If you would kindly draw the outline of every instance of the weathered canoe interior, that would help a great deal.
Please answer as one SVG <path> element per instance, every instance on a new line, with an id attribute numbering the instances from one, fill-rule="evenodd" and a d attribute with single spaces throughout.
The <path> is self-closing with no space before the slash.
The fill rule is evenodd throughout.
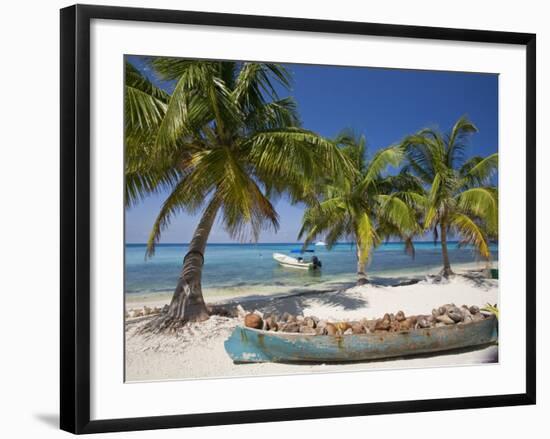
<path id="1" fill-rule="evenodd" d="M 339 362 L 369 360 L 415 355 L 484 345 L 496 342 L 498 338 L 498 322 L 494 316 L 490 316 L 481 321 L 451 325 L 435 328 L 417 329 L 406 332 L 381 332 L 366 334 L 334 336 L 328 335 L 307 335 L 299 333 L 285 333 L 259 330 L 238 326 L 224 343 L 226 351 L 235 363 L 266 362 Z"/>

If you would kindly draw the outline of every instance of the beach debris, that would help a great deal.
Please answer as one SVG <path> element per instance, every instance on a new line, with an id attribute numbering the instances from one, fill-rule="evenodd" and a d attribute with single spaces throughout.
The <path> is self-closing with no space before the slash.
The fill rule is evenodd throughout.
<path id="1" fill-rule="evenodd" d="M 282 326 L 281 331 L 284 332 L 288 332 L 295 333 L 300 332 L 300 325 L 296 322 L 289 322 Z"/>
<path id="2" fill-rule="evenodd" d="M 364 325 L 362 323 L 358 322 L 352 322 L 351 326 L 351 330 L 353 334 L 361 334 L 366 333 L 366 329 Z"/>
<path id="3" fill-rule="evenodd" d="M 419 316 L 417 319 L 416 327 L 419 328 L 427 328 L 431 327 L 431 324 L 428 319 L 427 316 Z"/>
<path id="4" fill-rule="evenodd" d="M 447 314 L 454 322 L 455 323 L 461 322 L 463 319 L 463 315 L 458 308 L 456 308 L 448 311 Z"/>
<path id="5" fill-rule="evenodd" d="M 277 313 L 270 313 L 265 317 L 271 317 L 274 322 L 282 322 L 281 318 L 280 317 Z"/>
<path id="6" fill-rule="evenodd" d="M 133 309 L 129 311 L 130 318 L 135 318 L 144 316 L 143 315 L 143 310 L 141 309 Z"/>
<path id="7" fill-rule="evenodd" d="M 443 323 L 447 325 L 450 325 L 455 323 L 453 319 L 448 315 L 446 314 L 441 315 L 436 317 L 437 322 Z"/>
<path id="8" fill-rule="evenodd" d="M 237 316 L 240 318 L 244 318 L 247 314 L 247 313 L 243 307 L 239 304 L 236 308 L 237 312 Z"/>
<path id="9" fill-rule="evenodd" d="M 405 316 L 404 312 L 400 310 L 400 311 L 397 312 L 395 316 L 395 319 L 400 322 L 405 320 Z"/>
<path id="10" fill-rule="evenodd" d="M 375 331 L 376 321 L 377 320 L 372 320 L 364 319 L 361 321 L 364 327 L 365 327 L 366 333 L 372 333 Z"/>
<path id="11" fill-rule="evenodd" d="M 248 327 L 256 329 L 262 329 L 263 327 L 263 320 L 258 314 L 252 313 L 250 313 L 245 316 L 244 321 L 245 326 Z"/>
<path id="12" fill-rule="evenodd" d="M 414 329 L 417 322 L 417 317 L 415 316 L 409 316 L 411 317 L 406 317 L 403 321 L 399 322 L 399 331 L 408 331 Z"/>
<path id="13" fill-rule="evenodd" d="M 263 329 L 268 331 L 270 330 L 277 331 L 278 329 L 278 325 L 277 321 L 275 317 L 270 315 L 264 319 L 264 325 Z"/>
<path id="14" fill-rule="evenodd" d="M 351 328 L 351 324 L 349 322 L 343 321 L 344 322 L 339 322 L 335 323 L 335 326 L 337 330 L 339 333 L 343 333 L 349 329 Z"/>
<path id="15" fill-rule="evenodd" d="M 294 315 L 287 313 L 286 311 L 283 315 L 282 320 L 288 323 L 296 322 L 297 321 L 297 317 Z"/>
<path id="16" fill-rule="evenodd" d="M 390 315 L 386 313 L 383 317 L 382 319 L 378 319 L 375 324 L 374 330 L 377 331 L 386 331 L 390 329 L 391 325 L 391 320 Z"/>
<path id="17" fill-rule="evenodd" d="M 319 320 L 316 325 L 316 329 L 315 327 L 316 333 L 318 335 L 327 335 L 327 329 L 328 322 L 325 320 Z"/>
<path id="18" fill-rule="evenodd" d="M 316 329 L 315 327 L 316 335 L 327 335 L 327 330 L 326 326 L 322 327 L 318 327 Z"/>
<path id="19" fill-rule="evenodd" d="M 480 312 L 477 313 L 472 315 L 472 321 L 478 321 L 482 320 L 487 317 L 486 316 Z"/>
<path id="20" fill-rule="evenodd" d="M 331 323 L 327 323 L 326 328 L 326 334 L 329 335 L 336 335 L 337 333 L 337 331 L 336 326 Z"/>

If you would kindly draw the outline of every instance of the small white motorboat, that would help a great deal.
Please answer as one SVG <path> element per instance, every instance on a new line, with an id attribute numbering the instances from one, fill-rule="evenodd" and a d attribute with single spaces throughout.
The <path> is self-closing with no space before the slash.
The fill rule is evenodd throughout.
<path id="1" fill-rule="evenodd" d="M 314 255 L 311 260 L 305 260 L 304 258 L 300 257 L 297 258 L 280 253 L 273 253 L 273 259 L 277 261 L 281 266 L 290 268 L 305 269 L 316 269 L 321 267 L 321 261 Z"/>
<path id="2" fill-rule="evenodd" d="M 319 241 L 315 243 L 315 246 L 326 246 L 326 243 L 322 241 Z"/>

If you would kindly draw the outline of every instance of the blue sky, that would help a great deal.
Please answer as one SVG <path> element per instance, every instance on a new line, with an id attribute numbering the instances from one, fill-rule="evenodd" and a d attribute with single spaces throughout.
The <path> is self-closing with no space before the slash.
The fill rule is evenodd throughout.
<path id="1" fill-rule="evenodd" d="M 291 95 L 295 97 L 304 127 L 325 136 L 333 137 L 344 128 L 352 128 L 356 133 L 366 135 L 369 154 L 425 127 L 435 127 L 447 131 L 461 115 L 466 115 L 475 123 L 479 130 L 471 139 L 467 155 L 487 155 L 498 151 L 498 75 L 490 74 L 422 71 L 348 67 L 298 65 L 286 65 L 293 77 L 292 89 L 281 96 Z M 126 211 L 126 243 L 145 243 L 165 193 L 147 198 L 139 205 Z M 262 233 L 260 242 L 295 242 L 304 208 L 300 205 L 292 206 L 284 198 L 275 203 L 280 217 L 280 228 L 277 233 L 270 231 Z M 189 242 L 198 218 L 181 213 L 164 232 L 161 241 L 175 243 Z M 211 233 L 209 242 L 232 242 L 220 223 L 216 223 Z M 158 84 L 162 86 L 145 67 L 140 57 L 128 57 L 130 61 Z"/>

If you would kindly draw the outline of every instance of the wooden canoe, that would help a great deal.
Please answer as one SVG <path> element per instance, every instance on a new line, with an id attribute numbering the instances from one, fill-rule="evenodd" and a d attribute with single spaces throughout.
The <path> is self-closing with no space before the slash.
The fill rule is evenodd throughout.
<path id="1" fill-rule="evenodd" d="M 224 343 L 226 351 L 233 361 L 237 363 L 278 362 L 339 362 L 371 360 L 438 352 L 489 344 L 497 341 L 498 322 L 496 318 L 492 315 L 480 321 L 450 325 L 443 327 L 413 330 L 406 332 L 381 332 L 366 334 L 334 336 L 324 335 L 312 335 L 259 330 L 238 326 Z"/>

